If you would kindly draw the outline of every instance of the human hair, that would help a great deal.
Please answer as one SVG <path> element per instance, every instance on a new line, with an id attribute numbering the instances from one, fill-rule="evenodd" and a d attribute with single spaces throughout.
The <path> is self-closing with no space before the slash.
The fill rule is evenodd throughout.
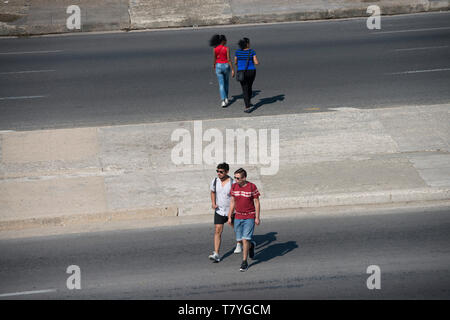
<path id="1" fill-rule="evenodd" d="M 226 42 L 227 40 L 225 36 L 226 35 L 222 35 L 217 34 L 213 35 L 209 41 L 209 45 L 212 47 L 216 47 L 221 44 L 221 43 L 225 41 Z"/>
<path id="2" fill-rule="evenodd" d="M 222 169 L 226 171 L 227 173 L 229 170 L 229 165 L 227 163 L 223 162 L 224 163 L 221 163 L 217 165 L 217 169 Z"/>
<path id="3" fill-rule="evenodd" d="M 250 42 L 249 38 L 245 37 L 241 39 L 240 39 L 238 43 L 238 44 L 240 48 L 240 49 L 244 50 Z"/>
<path id="4" fill-rule="evenodd" d="M 242 169 L 244 168 L 240 168 L 238 169 L 233 173 L 235 174 L 239 174 L 242 176 L 240 177 L 245 177 L 245 178 L 247 177 L 247 173 L 246 170 Z"/>

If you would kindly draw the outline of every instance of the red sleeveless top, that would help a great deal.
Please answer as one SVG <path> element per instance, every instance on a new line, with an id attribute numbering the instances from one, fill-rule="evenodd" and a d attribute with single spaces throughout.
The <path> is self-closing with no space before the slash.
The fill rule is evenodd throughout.
<path id="1" fill-rule="evenodd" d="M 216 58 L 216 63 L 228 63 L 227 54 L 227 47 L 222 45 L 218 45 L 214 50 Z"/>

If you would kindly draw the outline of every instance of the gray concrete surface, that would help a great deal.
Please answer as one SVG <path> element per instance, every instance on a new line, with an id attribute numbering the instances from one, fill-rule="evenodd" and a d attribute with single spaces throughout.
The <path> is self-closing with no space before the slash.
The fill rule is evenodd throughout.
<path id="1" fill-rule="evenodd" d="M 19 294 L 15 296 L 2 296 L 1 299 L 197 299 L 237 300 L 235 296 L 245 291 L 245 299 L 272 300 L 297 299 L 450 299 L 450 212 L 448 208 L 375 210 L 367 214 L 367 208 L 339 216 L 267 219 L 263 216 L 261 225 L 255 230 L 256 254 L 247 272 L 239 272 L 241 256 L 232 253 L 234 241 L 231 229 L 227 226 L 223 235 L 222 260 L 218 265 L 207 259 L 212 247 L 213 224 L 210 216 L 207 223 L 184 226 L 57 236 L 0 241 L 0 294 Z M 71 265 L 78 265 L 81 271 L 81 290 L 68 290 L 65 284 L 70 275 L 65 270 Z M 366 285 L 369 276 L 366 272 L 369 265 L 378 265 L 381 271 L 381 290 L 369 290 Z M 19 293 L 46 289 L 56 291 L 24 295 Z"/>
<path id="2" fill-rule="evenodd" d="M 35 0 L 31 1 L 21 0 L 16 1 L 2 1 L 0 4 L 0 17 L 4 17 L 0 21 L 0 35 L 8 36 L 15 35 L 24 36 L 40 34 L 94 31 L 100 31 L 123 30 L 128 29 L 130 25 L 130 18 L 128 12 L 129 4 L 129 0 L 98 0 L 94 1 L 86 0 Z M 73 30 L 67 29 L 67 20 L 71 15 L 66 12 L 67 8 L 72 5 L 78 5 L 80 8 L 81 28 Z"/>
<path id="3" fill-rule="evenodd" d="M 363 0 L 279 0 L 275 1 L 261 0 L 257 1 L 251 0 L 230 1 L 220 0 L 169 0 L 98 0 L 94 1 L 80 0 L 75 1 L 71 0 L 58 1 L 52 0 L 35 0 L 29 3 L 22 1 L 3 1 L 0 5 L 0 35 L 21 35 L 74 32 L 66 28 L 66 20 L 69 15 L 65 11 L 68 5 L 79 5 L 82 12 L 82 29 L 75 31 L 116 30 L 125 30 L 151 28 L 214 25 L 245 23 L 256 23 L 356 17 L 367 16 L 366 9 L 371 4 L 377 4 L 381 9 L 383 15 L 400 14 L 444 10 L 448 10 L 450 3 L 446 0 L 405 0 L 395 1 L 389 0 L 373 1 L 369 4 Z"/>
<path id="4" fill-rule="evenodd" d="M 450 199 L 449 143 L 450 139 L 450 105 L 437 105 L 378 109 L 344 109 L 336 112 L 229 119 L 220 119 L 195 122 L 191 121 L 107 127 L 1 133 L 0 194 L 1 231 L 40 225 L 56 225 L 85 219 L 92 215 L 93 219 L 133 219 L 138 212 L 143 216 L 178 216 L 210 214 L 208 185 L 215 175 L 216 164 L 233 156 L 236 162 L 230 162 L 232 172 L 243 165 L 248 171 L 250 181 L 256 183 L 262 194 L 262 210 L 309 207 L 436 200 Z M 265 130 L 279 129 L 279 144 L 277 149 L 257 148 L 262 140 L 249 142 L 244 149 L 227 152 L 225 142 L 214 150 L 224 153 L 222 159 L 207 152 L 209 144 L 205 137 L 199 154 L 212 155 L 196 164 L 195 135 L 201 137 L 209 128 L 226 137 L 226 130 L 243 129 L 259 132 Z M 171 137 L 177 129 L 183 129 L 192 138 L 190 164 L 177 164 L 173 157 L 173 151 L 180 141 Z M 265 150 L 270 155 L 278 149 L 280 155 L 264 165 L 259 153 Z M 250 151 L 258 155 L 256 164 L 249 163 Z M 237 156 L 247 154 L 239 164 Z M 270 167 L 278 171 L 264 173 Z M 269 141 L 268 146 L 277 145 Z"/>

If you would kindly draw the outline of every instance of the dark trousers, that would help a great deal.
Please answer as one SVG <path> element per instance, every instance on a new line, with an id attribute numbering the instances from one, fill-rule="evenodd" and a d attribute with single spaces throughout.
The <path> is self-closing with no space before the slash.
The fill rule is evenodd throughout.
<path id="1" fill-rule="evenodd" d="M 246 70 L 244 73 L 244 80 L 240 82 L 242 88 L 245 105 L 247 108 L 251 106 L 252 90 L 252 86 L 255 79 L 256 74 L 256 70 Z"/>

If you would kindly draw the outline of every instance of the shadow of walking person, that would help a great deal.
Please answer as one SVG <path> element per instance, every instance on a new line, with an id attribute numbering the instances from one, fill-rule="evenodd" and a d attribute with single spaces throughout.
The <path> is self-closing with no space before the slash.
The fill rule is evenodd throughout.
<path id="1" fill-rule="evenodd" d="M 264 235 L 254 235 L 253 237 L 253 241 L 255 241 L 257 245 L 255 249 L 260 249 L 265 246 L 266 246 L 275 241 L 276 241 L 276 236 L 277 232 L 270 232 Z M 234 247 L 224 254 L 221 258 L 222 261 L 232 255 L 234 252 L 235 247 Z"/>
<path id="2" fill-rule="evenodd" d="M 241 95 L 233 95 L 229 101 L 228 107 L 229 106 L 231 105 L 239 99 L 244 99 L 243 94 L 239 94 Z M 252 98 L 253 98 L 258 95 L 261 91 L 262 90 L 253 90 L 252 94 Z"/>
<path id="3" fill-rule="evenodd" d="M 249 113 L 250 113 L 256 110 L 262 106 L 266 104 L 272 104 L 278 101 L 284 101 L 285 97 L 284 93 L 276 96 L 265 98 L 260 99 L 260 101 L 255 104 L 248 112 Z"/>
<path id="4" fill-rule="evenodd" d="M 275 241 L 276 241 L 276 238 L 277 232 L 270 232 L 264 235 L 255 235 L 254 234 L 253 239 L 256 243 L 257 244 L 255 249 L 260 249 L 265 246 L 266 246 Z"/>
<path id="5" fill-rule="evenodd" d="M 285 255 L 298 247 L 297 243 L 294 241 L 287 241 L 289 242 L 274 244 L 256 253 L 255 254 L 253 261 L 255 261 L 253 263 L 249 265 L 249 267 L 265 262 L 269 261 L 277 257 L 280 257 Z"/>

